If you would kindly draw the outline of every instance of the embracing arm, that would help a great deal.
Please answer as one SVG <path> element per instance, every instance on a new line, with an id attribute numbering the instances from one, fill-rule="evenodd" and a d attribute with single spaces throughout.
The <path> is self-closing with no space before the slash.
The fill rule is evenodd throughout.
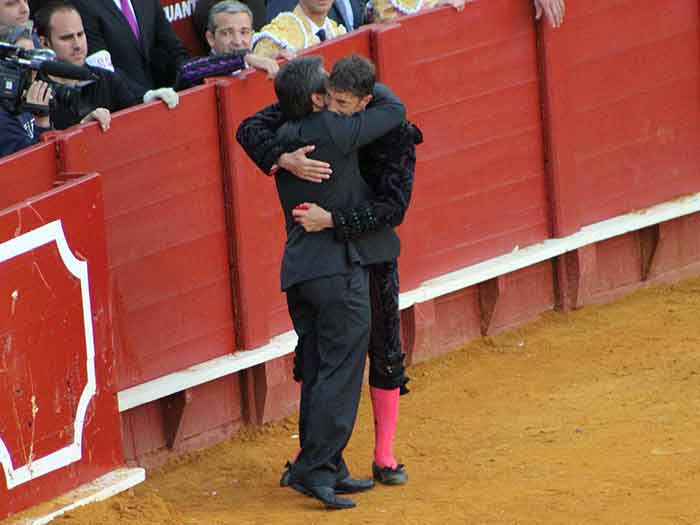
<path id="1" fill-rule="evenodd" d="M 314 145 L 307 145 L 297 149 L 293 146 L 283 141 L 278 140 L 276 132 L 286 120 L 278 104 L 273 104 L 243 121 L 239 127 L 237 134 L 237 139 L 248 155 L 264 174 L 272 175 L 276 166 L 286 169 L 301 179 L 313 182 L 321 182 L 329 177 L 331 172 L 330 165 L 325 162 L 307 158 L 306 154 L 316 149 Z"/>
<path id="2" fill-rule="evenodd" d="M 422 142 L 422 134 L 417 127 L 406 121 L 380 139 L 360 151 L 360 168 L 364 178 L 375 191 L 375 199 L 363 202 L 352 208 L 327 211 L 311 203 L 305 203 L 304 208 L 293 211 L 293 217 L 308 231 L 319 231 L 325 228 L 335 228 L 335 238 L 340 241 L 355 239 L 368 232 L 374 231 L 387 226 L 392 227 L 398 226 L 402 222 L 411 198 L 416 162 L 415 147 Z"/>
<path id="3" fill-rule="evenodd" d="M 278 104 L 272 104 L 252 116 L 245 119 L 240 125 L 236 134 L 236 138 L 247 154 L 262 172 L 269 175 L 273 167 L 277 162 L 280 155 L 286 151 L 285 146 L 277 141 L 276 132 L 286 121 Z"/>

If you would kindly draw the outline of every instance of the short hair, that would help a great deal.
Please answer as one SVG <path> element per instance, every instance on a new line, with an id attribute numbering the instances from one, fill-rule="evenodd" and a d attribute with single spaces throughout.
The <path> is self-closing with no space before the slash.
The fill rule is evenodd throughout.
<path id="1" fill-rule="evenodd" d="M 29 23 L 24 25 L 8 26 L 0 26 L 0 42 L 2 42 L 14 45 L 20 40 L 32 40 L 32 32 Z"/>
<path id="2" fill-rule="evenodd" d="M 376 69 L 373 63 L 369 60 L 358 55 L 351 55 L 340 60 L 335 64 L 330 74 L 328 82 L 329 88 L 335 91 L 342 92 L 349 92 L 355 96 L 362 98 L 372 93 L 376 82 Z"/>
<path id="3" fill-rule="evenodd" d="M 251 10 L 248 6 L 237 0 L 224 0 L 213 5 L 210 10 L 208 17 L 207 30 L 212 33 L 216 32 L 215 16 L 222 13 L 231 14 L 236 14 L 243 13 L 249 16 L 252 24 L 254 18 Z"/>
<path id="4" fill-rule="evenodd" d="M 38 34 L 39 35 L 49 39 L 51 30 L 50 25 L 51 19 L 54 13 L 61 11 L 74 11 L 79 14 L 79 11 L 76 6 L 69 1 L 65 0 L 52 0 L 40 9 L 35 16 L 35 27 Z"/>
<path id="5" fill-rule="evenodd" d="M 276 76 L 274 84 L 276 94 L 282 111 L 286 118 L 290 120 L 297 120 L 313 112 L 313 107 L 311 95 L 318 93 L 325 93 L 327 77 L 323 69 L 323 62 L 320 56 L 305 56 L 292 59 L 281 68 Z"/>

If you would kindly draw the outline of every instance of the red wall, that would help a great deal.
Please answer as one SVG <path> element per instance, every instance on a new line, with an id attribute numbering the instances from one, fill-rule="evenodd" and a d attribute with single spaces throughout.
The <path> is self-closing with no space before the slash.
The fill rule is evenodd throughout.
<path id="1" fill-rule="evenodd" d="M 544 29 L 542 37 L 542 64 L 547 87 L 547 113 L 549 146 L 552 154 L 553 200 L 558 221 L 557 235 L 566 235 L 585 225 L 698 190 L 700 178 L 700 98 L 699 53 L 700 11 L 696 0 L 668 1 L 623 1 L 571 2 L 567 5 L 567 21 L 559 30 Z"/>

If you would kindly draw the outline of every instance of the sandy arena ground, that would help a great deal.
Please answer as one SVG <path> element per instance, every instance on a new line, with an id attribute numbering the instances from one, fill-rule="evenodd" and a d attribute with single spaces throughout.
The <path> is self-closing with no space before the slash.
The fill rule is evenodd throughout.
<path id="1" fill-rule="evenodd" d="M 355 497 L 359 507 L 348 511 L 324 511 L 318 503 L 277 485 L 283 462 L 295 449 L 296 421 L 291 419 L 259 429 L 242 431 L 235 439 L 209 450 L 171 462 L 134 491 L 72 513 L 52 522 L 59 525 L 165 524 L 169 525 L 292 524 L 700 524 L 700 278 L 677 285 L 656 287 L 638 292 L 612 305 L 588 308 L 569 314 L 551 312 L 527 326 L 507 334 L 480 340 L 443 358 L 411 369 L 412 393 L 402 398 L 402 412 L 396 450 L 411 478 L 406 487 L 381 487 Z M 365 395 L 347 457 L 355 476 L 369 476 L 373 441 L 369 398 Z"/>

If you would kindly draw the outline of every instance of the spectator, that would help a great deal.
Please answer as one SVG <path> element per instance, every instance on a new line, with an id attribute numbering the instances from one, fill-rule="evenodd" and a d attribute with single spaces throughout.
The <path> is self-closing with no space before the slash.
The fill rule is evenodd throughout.
<path id="1" fill-rule="evenodd" d="M 252 27 L 253 15 L 250 9 L 244 4 L 236 0 L 224 0 L 214 5 L 210 11 L 205 37 L 213 55 L 222 55 L 240 51 L 246 51 L 244 59 L 247 65 L 266 71 L 270 77 L 274 77 L 279 69 L 277 62 L 273 59 L 255 55 L 249 52 L 252 45 L 253 31 Z"/>
<path id="2" fill-rule="evenodd" d="M 23 111 L 19 108 L 11 106 L 9 101 L 0 98 L 0 156 L 8 155 L 37 143 L 41 134 L 50 129 L 50 120 L 48 114 L 48 106 L 51 95 L 51 89 L 46 82 L 34 80 L 36 73 L 32 73 L 32 81 L 24 97 L 26 103 L 33 104 L 35 109 L 31 112 Z M 30 29 L 22 26 L 7 26 L 0 29 L 0 41 L 15 45 L 27 49 L 35 49 Z M 38 109 L 43 106 L 45 110 Z"/>
<path id="3" fill-rule="evenodd" d="M 333 3 L 328 0 L 300 0 L 293 11 L 281 13 L 261 30 L 253 39 L 253 53 L 275 59 L 279 55 L 288 57 L 301 50 L 346 33 L 346 27 L 326 17 Z"/>
<path id="4" fill-rule="evenodd" d="M 188 88 L 201 83 L 206 77 L 236 74 L 248 66 L 266 71 L 269 78 L 274 78 L 279 68 L 276 60 L 269 58 L 251 54 L 250 49 L 253 34 L 252 25 L 252 13 L 246 5 L 236 0 L 223 0 L 214 5 L 210 11 L 207 29 L 205 36 L 208 44 L 211 48 L 210 56 L 198 58 L 187 62 L 181 66 L 176 86 L 178 90 Z"/>
<path id="5" fill-rule="evenodd" d="M 355 30 L 366 22 L 366 2 L 363 0 L 334 0 L 332 5 L 328 13 L 328 17 L 342 25 L 349 31 Z M 267 4 L 267 21 L 270 22 L 279 14 L 283 12 L 292 11 L 296 5 L 296 0 L 269 0 Z"/>
<path id="6" fill-rule="evenodd" d="M 125 74 L 127 79 L 144 91 L 160 87 L 173 85 L 178 67 L 188 59 L 188 53 L 167 20 L 159 0 L 75 0 L 74 3 L 82 17 L 87 37 L 88 51 L 91 55 L 101 50 L 109 51 L 113 65 Z"/>
<path id="7" fill-rule="evenodd" d="M 208 43 L 205 37 L 209 20 L 210 8 L 221 0 L 198 0 L 197 4 L 194 11 L 192 19 L 194 28 L 203 48 L 206 49 Z M 252 21 L 253 30 L 258 31 L 266 22 L 265 0 L 247 0 L 242 3 L 248 6 L 251 11 L 253 17 Z"/>
<path id="8" fill-rule="evenodd" d="M 111 112 L 121 110 L 153 98 L 161 98 L 173 108 L 177 103 L 177 94 L 171 90 L 158 90 L 154 93 L 133 92 L 121 74 L 85 64 L 87 52 L 87 41 L 81 17 L 74 5 L 62 0 L 58 0 L 45 6 L 36 14 L 36 26 L 43 46 L 54 51 L 57 59 L 73 65 L 90 69 L 97 79 L 94 83 L 83 86 L 71 105 L 61 101 L 53 105 L 51 111 L 51 119 L 56 129 L 63 129 L 76 124 L 97 120 L 104 131 L 110 128 Z M 75 87 L 79 81 L 56 78 L 57 83 Z"/>
<path id="9" fill-rule="evenodd" d="M 369 16 L 372 22 L 384 23 L 392 21 L 401 16 L 416 14 L 420 11 L 427 9 L 448 5 L 452 6 L 460 12 L 463 8 L 465 3 L 475 1 L 473 0 L 372 0 L 371 12 Z"/>
<path id="10" fill-rule="evenodd" d="M 16 26 L 23 26 L 27 24 L 29 20 L 29 16 L 30 12 L 27 0 L 0 0 L 0 29 L 10 30 L 12 28 Z"/>

